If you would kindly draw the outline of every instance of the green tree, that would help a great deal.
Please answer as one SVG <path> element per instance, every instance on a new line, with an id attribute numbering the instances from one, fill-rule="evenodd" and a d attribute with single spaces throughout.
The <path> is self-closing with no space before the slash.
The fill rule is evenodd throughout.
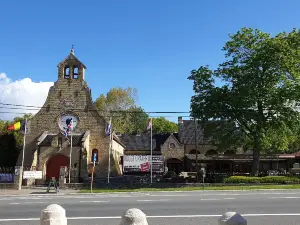
<path id="1" fill-rule="evenodd" d="M 96 99 L 95 104 L 99 110 L 100 114 L 104 116 L 108 121 L 109 116 L 113 116 L 112 123 L 115 130 L 121 133 L 132 133 L 137 132 L 139 133 L 145 130 L 146 124 L 145 126 L 148 116 L 141 107 L 137 106 L 137 90 L 132 88 L 123 88 L 117 87 L 111 89 L 106 95 L 102 94 Z"/>
<path id="2" fill-rule="evenodd" d="M 19 131 L 8 131 L 8 126 L 20 121 L 25 120 L 23 119 L 28 118 L 32 115 L 30 114 L 26 114 L 22 117 L 17 117 L 12 120 L 14 121 L 6 121 L 0 120 L 0 166 L 5 167 L 10 167 L 15 166 L 18 157 L 23 144 L 23 134 Z"/>
<path id="3" fill-rule="evenodd" d="M 153 133 L 174 133 L 178 132 L 178 125 L 175 123 L 170 121 L 163 117 L 158 117 L 160 118 L 153 118 L 152 121 L 152 125 Z"/>
<path id="4" fill-rule="evenodd" d="M 291 123 L 299 124 L 299 113 L 295 110 L 294 103 L 300 100 L 300 84 L 299 80 L 300 70 L 300 31 L 295 29 L 289 33 L 283 32 L 273 37 L 269 34 L 256 29 L 247 28 L 243 28 L 235 34 L 230 36 L 230 40 L 225 44 L 224 48 L 226 60 L 218 66 L 216 70 L 209 69 L 208 66 L 202 66 L 198 69 L 192 71 L 188 79 L 193 81 L 193 87 L 195 94 L 191 99 L 191 112 L 194 117 L 198 118 L 203 122 L 211 120 L 222 120 L 232 124 L 243 134 L 247 144 L 253 151 L 252 175 L 257 176 L 259 171 L 260 153 L 271 148 L 270 143 L 274 143 L 275 138 L 267 139 L 271 136 L 282 139 L 288 137 L 292 130 Z M 288 146 L 290 141 L 286 140 L 280 148 L 285 150 Z M 221 80 L 221 84 L 217 85 L 217 80 Z"/>
<path id="5" fill-rule="evenodd" d="M 239 129 L 233 121 L 219 120 L 210 120 L 212 121 L 198 122 L 203 129 L 204 133 L 204 138 L 210 142 L 211 144 L 216 146 L 218 151 L 223 152 L 229 150 L 235 152 L 236 152 L 237 148 L 242 147 L 240 146 L 246 147 L 248 147 L 244 144 L 247 143 L 247 138 L 244 134 L 239 131 Z"/>

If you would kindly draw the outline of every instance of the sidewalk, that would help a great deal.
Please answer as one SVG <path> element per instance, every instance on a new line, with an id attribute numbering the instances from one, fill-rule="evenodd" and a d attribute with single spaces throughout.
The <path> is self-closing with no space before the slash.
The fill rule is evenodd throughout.
<path id="1" fill-rule="evenodd" d="M 8 189 L 0 189 L 0 195 L 1 197 L 8 196 L 19 196 L 38 195 L 42 195 L 51 194 L 60 195 L 75 194 L 79 192 L 79 190 L 74 190 L 70 189 L 64 190 L 60 190 L 57 194 L 52 188 L 49 193 L 46 192 L 47 188 L 46 187 L 44 188 L 38 187 L 40 188 L 22 188 L 22 190 Z"/>

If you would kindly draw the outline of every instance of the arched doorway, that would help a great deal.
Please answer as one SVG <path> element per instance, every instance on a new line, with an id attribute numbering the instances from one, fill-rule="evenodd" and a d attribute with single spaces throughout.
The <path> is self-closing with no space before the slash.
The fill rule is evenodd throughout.
<path id="1" fill-rule="evenodd" d="M 54 155 L 48 159 L 50 160 L 47 161 L 46 174 L 46 179 L 49 180 L 53 177 L 55 177 L 57 181 L 59 178 L 60 168 L 61 166 L 65 166 L 69 167 L 69 159 L 67 156 L 60 154 L 56 154 L 58 155 Z"/>
<path id="2" fill-rule="evenodd" d="M 207 156 L 211 156 L 218 155 L 218 152 L 215 150 L 211 149 L 207 151 L 205 155 Z"/>
<path id="3" fill-rule="evenodd" d="M 178 174 L 183 171 L 183 162 L 180 160 L 176 158 L 172 158 L 168 159 L 166 163 L 167 163 L 168 171 L 173 171 L 177 174 Z"/>

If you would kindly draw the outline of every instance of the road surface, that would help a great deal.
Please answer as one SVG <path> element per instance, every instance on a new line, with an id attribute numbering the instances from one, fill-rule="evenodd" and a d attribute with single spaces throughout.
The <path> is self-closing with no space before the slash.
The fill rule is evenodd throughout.
<path id="1" fill-rule="evenodd" d="M 58 195 L 54 194 L 46 195 L 42 194 L 27 196 L 0 197 L 0 225 L 28 225 L 39 224 L 40 211 L 48 205 L 55 203 L 60 205 L 66 209 L 69 225 L 118 225 L 123 212 L 129 208 L 138 208 L 145 212 L 148 218 L 150 224 L 199 225 L 197 224 L 217 225 L 217 220 L 220 215 L 228 211 L 236 211 L 244 215 L 248 219 L 248 224 L 281 225 L 300 225 L 300 191 L 294 190 L 263 190 L 259 191 L 204 191 L 188 192 L 132 193 L 81 195 L 77 194 L 69 195 Z"/>

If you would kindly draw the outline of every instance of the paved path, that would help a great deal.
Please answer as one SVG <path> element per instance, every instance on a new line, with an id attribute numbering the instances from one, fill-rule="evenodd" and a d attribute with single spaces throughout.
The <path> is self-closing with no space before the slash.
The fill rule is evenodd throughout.
<path id="1" fill-rule="evenodd" d="M 299 207 L 300 199 L 300 191 L 293 190 L 283 191 L 269 191 L 264 190 L 260 191 L 208 191 L 186 192 L 142 193 L 132 193 L 81 195 L 76 194 L 70 195 L 54 195 L 56 194 L 26 196 L 0 197 L 0 225 L 12 225 L 18 224 L 27 225 L 39 224 L 40 211 L 48 205 L 54 203 L 59 204 L 65 208 L 69 219 L 68 224 L 80 225 L 84 224 L 91 225 L 99 224 L 104 225 L 116 225 L 125 209 L 135 207 L 144 211 L 149 218 L 150 225 L 155 224 L 196 225 L 200 224 L 217 225 L 217 218 L 226 211 L 237 211 L 245 216 L 248 220 L 249 224 L 280 225 L 293 225 L 300 224 L 300 211 Z"/>

